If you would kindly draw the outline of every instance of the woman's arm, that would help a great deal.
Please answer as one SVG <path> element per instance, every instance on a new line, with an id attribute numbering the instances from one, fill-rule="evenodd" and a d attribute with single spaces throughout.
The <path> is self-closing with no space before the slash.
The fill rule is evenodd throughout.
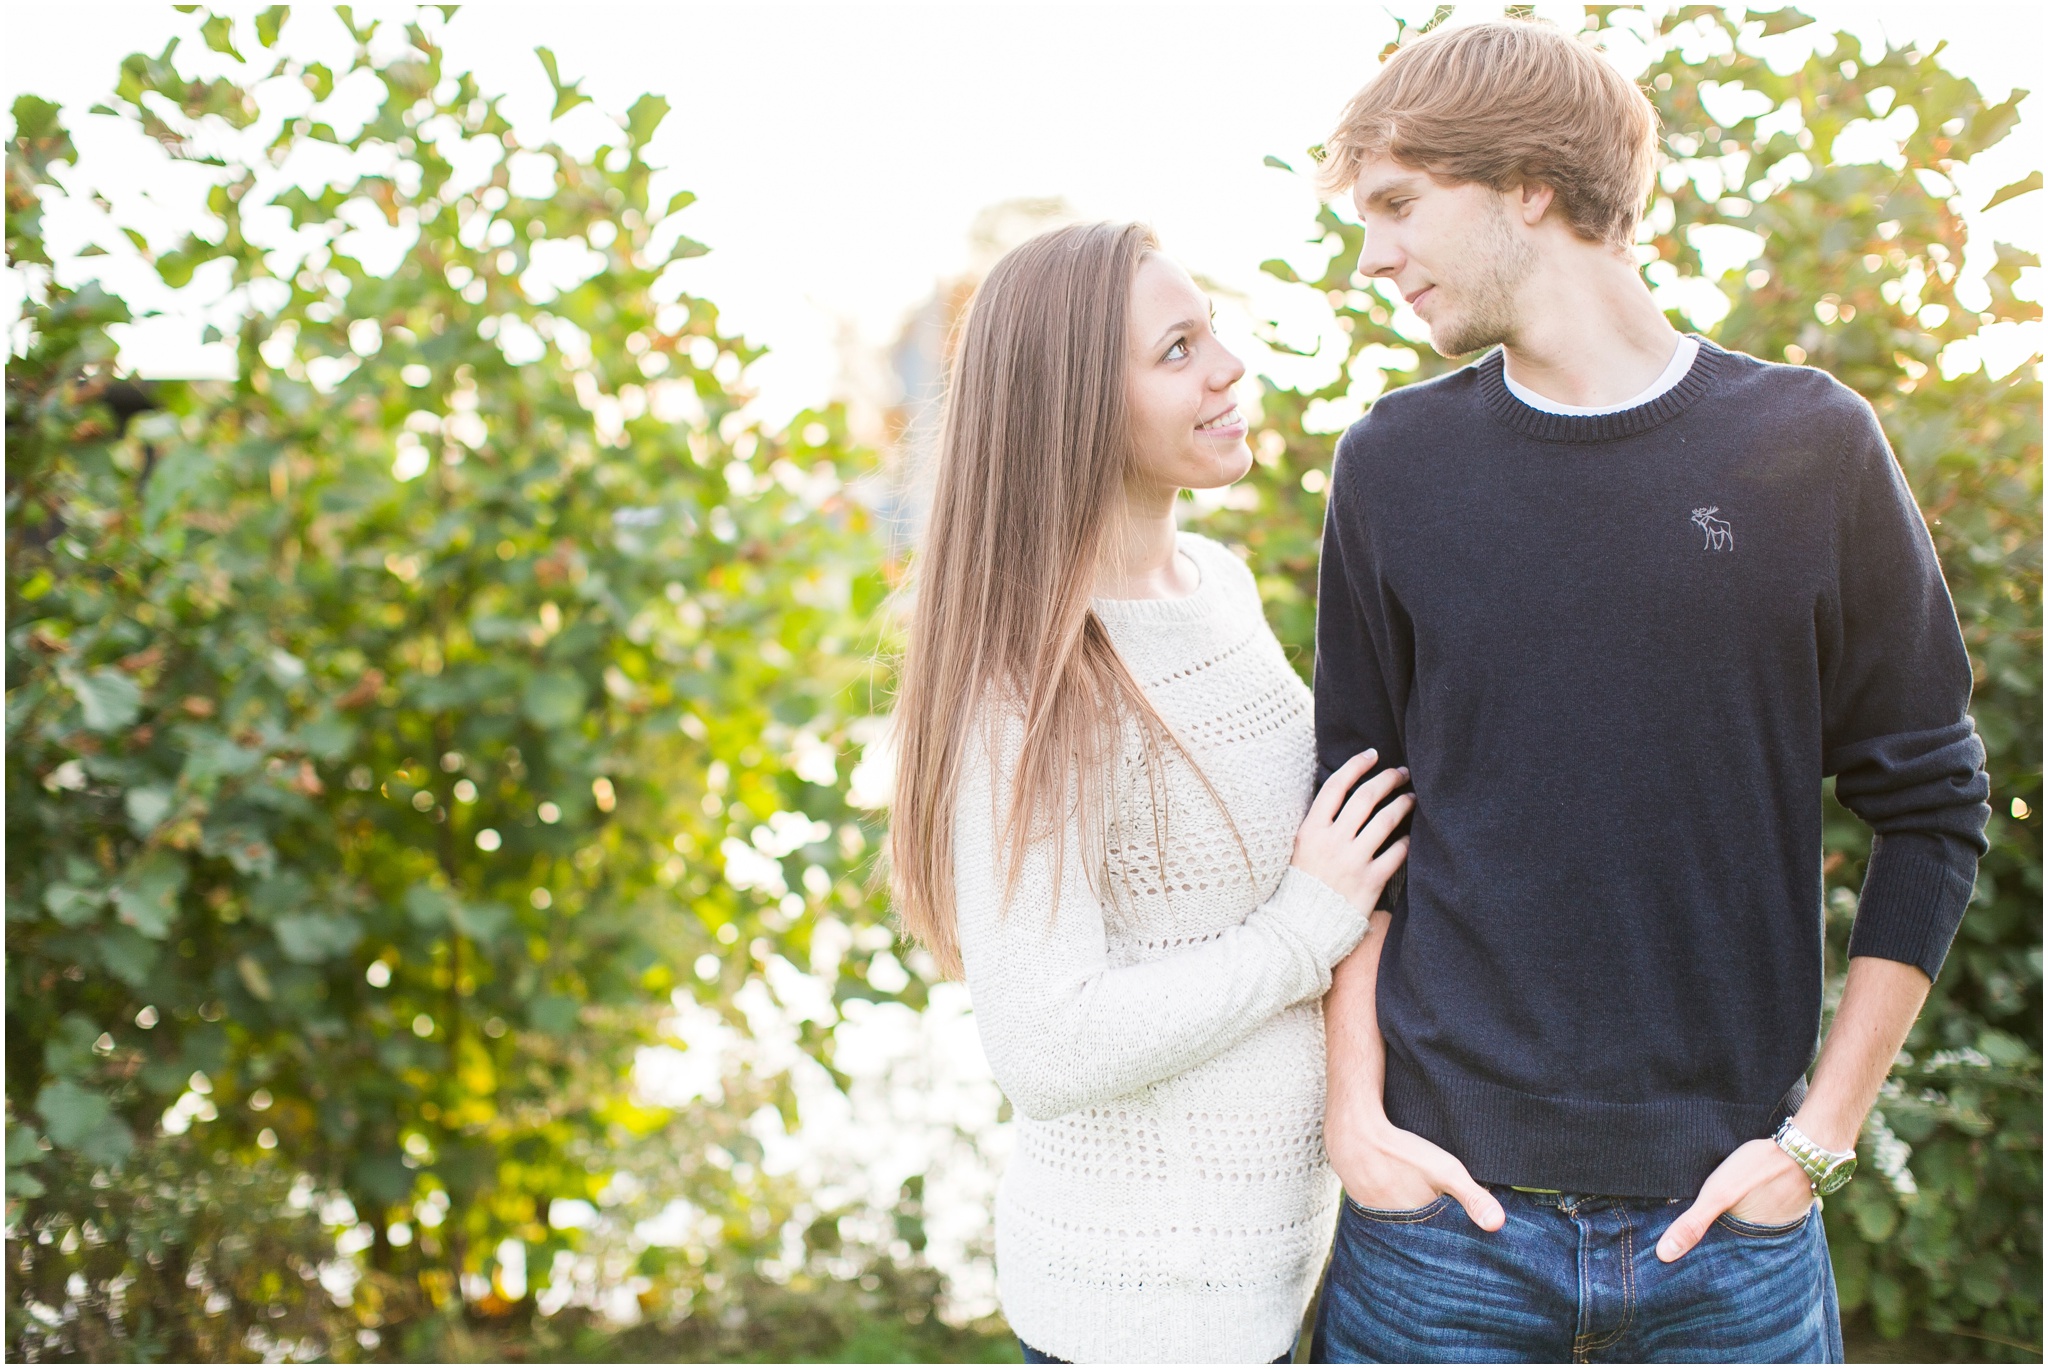
<path id="1" fill-rule="evenodd" d="M 1345 867 L 1298 855 L 1273 896 L 1238 925 L 1180 951 L 1132 966 L 1110 965 L 1103 906 L 1083 875 L 1079 827 L 1070 819 L 1065 839 L 1066 866 L 1055 884 L 1049 841 L 1030 849 L 1006 902 L 997 843 L 997 818 L 1006 811 L 1008 766 L 989 766 L 984 759 L 966 775 L 955 823 L 956 902 L 961 949 L 984 1048 L 995 1076 L 1015 1106 L 1027 1116 L 1046 1119 L 1116 1098 L 1189 1069 L 1234 1045 L 1280 1010 L 1325 992 L 1332 967 L 1366 930 Z M 1359 831 L 1372 805 L 1346 806 L 1347 828 L 1331 803 L 1305 826 L 1344 831 L 1350 844 L 1369 839 Z M 1300 867 L 1304 863 L 1330 876 L 1328 883 Z M 1390 874 L 1396 855 L 1381 864 Z"/>

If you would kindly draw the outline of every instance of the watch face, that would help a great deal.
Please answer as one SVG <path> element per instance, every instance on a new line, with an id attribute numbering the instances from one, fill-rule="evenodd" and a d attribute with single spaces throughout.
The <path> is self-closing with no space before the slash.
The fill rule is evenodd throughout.
<path id="1" fill-rule="evenodd" d="M 1825 1196 L 1838 1190 L 1851 1179 L 1857 1167 L 1857 1160 L 1853 1154 L 1831 1165 L 1813 1184 L 1815 1193 Z"/>

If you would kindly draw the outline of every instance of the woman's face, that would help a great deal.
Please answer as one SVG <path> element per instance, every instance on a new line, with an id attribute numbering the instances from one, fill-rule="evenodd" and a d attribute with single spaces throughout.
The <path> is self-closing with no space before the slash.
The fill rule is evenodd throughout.
<path id="1" fill-rule="evenodd" d="M 1209 302 L 1180 266 L 1155 252 L 1140 263 L 1132 285 L 1128 397 L 1134 453 L 1134 485 L 1170 496 L 1182 488 L 1203 489 L 1225 486 L 1243 477 L 1253 459 L 1246 441 L 1247 425 L 1236 407 L 1234 387 L 1246 368 L 1211 331 Z"/>

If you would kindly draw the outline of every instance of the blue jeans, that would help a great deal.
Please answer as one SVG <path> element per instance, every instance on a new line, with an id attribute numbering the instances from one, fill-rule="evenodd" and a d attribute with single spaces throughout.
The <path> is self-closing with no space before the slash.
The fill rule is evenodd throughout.
<path id="1" fill-rule="evenodd" d="M 1345 1198 L 1314 1329 L 1313 1360 L 1319 1363 L 1479 1362 L 1843 1362 L 1836 1291 L 1819 1208 L 1786 1227 L 1760 1227 L 1723 1216 L 1692 1251 L 1668 1266 L 1654 1254 L 1658 1238 L 1689 1205 L 1688 1201 L 1530 1193 L 1494 1186 L 1508 1216 L 1500 1232 L 1482 1232 L 1449 1197 L 1410 1212 L 1373 1212 Z"/>

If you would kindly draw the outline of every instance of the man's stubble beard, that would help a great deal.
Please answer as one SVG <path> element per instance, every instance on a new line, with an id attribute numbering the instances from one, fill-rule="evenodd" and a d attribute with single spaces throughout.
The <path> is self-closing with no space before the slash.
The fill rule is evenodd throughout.
<path id="1" fill-rule="evenodd" d="M 1498 199 L 1493 199 L 1484 222 L 1467 246 L 1465 280 L 1458 288 L 1456 313 L 1431 328 L 1431 345 L 1447 358 L 1461 357 L 1511 340 L 1519 325 L 1514 305 L 1517 290 L 1535 268 L 1535 249 L 1516 236 Z"/>

